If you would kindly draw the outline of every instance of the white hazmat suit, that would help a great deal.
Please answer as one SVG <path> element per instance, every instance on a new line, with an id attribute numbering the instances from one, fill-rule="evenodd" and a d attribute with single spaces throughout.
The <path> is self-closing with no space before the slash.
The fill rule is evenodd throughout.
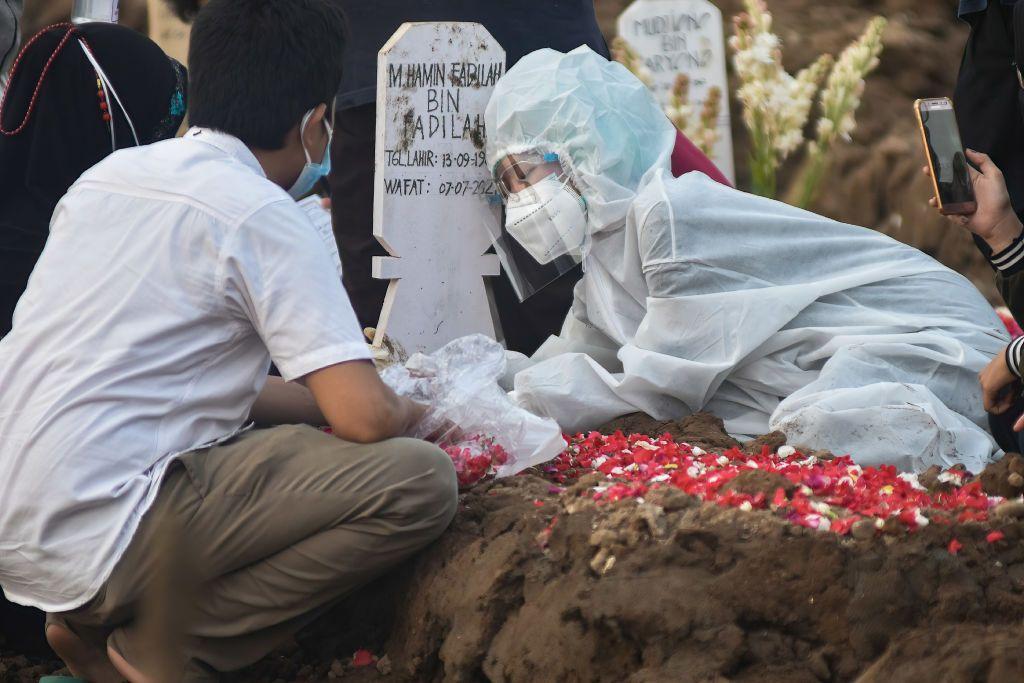
<path id="1" fill-rule="evenodd" d="M 587 204 L 587 241 L 583 276 L 561 333 L 549 339 L 515 375 L 513 397 L 521 406 L 554 419 L 568 432 L 590 428 L 621 415 L 641 410 L 659 419 L 678 418 L 704 409 L 721 416 L 732 434 L 750 436 L 778 428 L 794 443 L 850 454 L 860 465 L 891 463 L 906 471 L 961 463 L 978 472 L 998 450 L 986 430 L 977 374 L 1009 339 L 993 309 L 970 282 L 919 251 L 869 229 L 843 224 L 787 205 L 731 189 L 694 172 L 674 179 L 669 165 L 676 132 L 646 88 L 630 72 L 583 47 L 566 54 L 544 49 L 526 56 L 500 80 L 486 112 L 488 163 L 496 164 L 508 155 L 533 150 L 556 153 Z"/>

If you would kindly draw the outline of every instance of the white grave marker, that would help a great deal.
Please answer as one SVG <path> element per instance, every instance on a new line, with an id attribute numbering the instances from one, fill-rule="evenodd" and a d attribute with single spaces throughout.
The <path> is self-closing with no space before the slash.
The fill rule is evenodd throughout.
<path id="1" fill-rule="evenodd" d="M 391 280 L 378 327 L 377 344 L 385 332 L 411 352 L 436 350 L 449 341 L 474 332 L 497 336 L 484 276 L 497 276 L 500 271 L 498 257 L 485 252 L 491 247 L 487 223 L 500 221 L 500 212 L 492 200 L 496 190 L 484 154 L 484 111 L 494 86 L 505 70 L 505 52 L 483 26 L 475 23 L 428 22 L 403 24 L 379 52 L 378 61 L 374 234 L 391 256 L 374 258 L 373 277 Z"/>
<path id="2" fill-rule="evenodd" d="M 721 10 L 706 0 L 636 0 L 618 17 L 617 32 L 644 61 L 652 77 L 652 87 L 663 107 L 669 104 L 677 73 L 686 73 L 690 79 L 690 101 L 699 113 L 709 88 L 717 86 L 723 95 L 718 124 L 719 138 L 711 158 L 729 180 L 735 182 L 726 64 L 727 57 Z"/>

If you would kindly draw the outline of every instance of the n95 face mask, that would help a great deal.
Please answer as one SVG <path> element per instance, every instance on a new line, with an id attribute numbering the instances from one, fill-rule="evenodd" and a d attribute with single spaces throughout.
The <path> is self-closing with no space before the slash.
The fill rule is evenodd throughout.
<path id="1" fill-rule="evenodd" d="M 509 195 L 506 204 L 505 229 L 539 264 L 548 264 L 558 257 L 568 255 L 580 257 L 586 234 L 587 219 L 585 202 L 578 192 L 563 178 L 556 174 L 551 174 L 531 187 Z"/>

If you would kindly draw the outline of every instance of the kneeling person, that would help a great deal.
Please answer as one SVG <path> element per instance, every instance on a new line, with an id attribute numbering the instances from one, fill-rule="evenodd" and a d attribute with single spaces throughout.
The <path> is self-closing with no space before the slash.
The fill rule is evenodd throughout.
<path id="1" fill-rule="evenodd" d="M 164 644 L 141 641 L 135 612 L 162 558 L 159 528 L 177 528 L 177 548 L 194 570 L 199 604 L 185 606 L 184 679 L 195 680 L 250 664 L 341 596 L 407 557 L 440 535 L 455 513 L 456 481 L 449 457 L 429 443 L 401 438 L 421 416 L 417 405 L 392 393 L 377 376 L 337 271 L 320 233 L 294 201 L 319 177 L 330 138 L 330 107 L 341 76 L 343 21 L 327 0 L 213 0 L 197 18 L 191 38 L 191 129 L 185 137 L 116 153 L 85 173 L 56 206 L 48 241 L 0 351 L 0 583 L 9 599 L 48 611 L 47 636 L 75 674 L 91 680 L 146 680 L 156 676 L 146 657 Z M 250 416 L 264 424 L 312 422 L 331 425 L 334 436 L 305 425 L 246 430 Z M 266 380 L 272 360 L 287 381 Z"/>
<path id="2" fill-rule="evenodd" d="M 1004 327 L 972 283 L 920 252 L 869 229 L 844 224 L 717 184 L 697 172 L 673 179 L 668 164 L 676 134 L 649 91 L 624 68 L 580 47 L 567 55 L 544 49 L 523 58 L 500 79 L 486 111 L 488 157 L 506 202 L 505 232 L 495 244 L 523 297 L 580 261 L 585 271 L 561 334 L 549 340 L 514 377 L 515 398 L 525 407 L 556 419 L 570 434 L 636 410 L 667 420 L 705 409 L 720 415 L 734 435 L 752 435 L 779 428 L 795 443 L 850 454 L 862 464 L 891 463 L 909 471 L 961 463 L 978 472 L 994 452 L 975 375 L 1008 342 Z M 515 240 L 530 254 L 530 264 L 508 258 L 507 240 Z"/>

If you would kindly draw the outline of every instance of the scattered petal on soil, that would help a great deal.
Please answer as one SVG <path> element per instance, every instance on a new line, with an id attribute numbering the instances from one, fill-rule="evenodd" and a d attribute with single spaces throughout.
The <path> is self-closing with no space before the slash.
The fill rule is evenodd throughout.
<path id="1" fill-rule="evenodd" d="M 373 665 L 375 661 L 373 654 L 369 651 L 364 649 L 359 649 L 353 654 L 352 661 L 353 666 L 359 668 Z"/>
<path id="2" fill-rule="evenodd" d="M 879 525 L 889 522 L 914 533 L 933 522 L 946 525 L 956 522 L 988 521 L 989 511 L 1004 500 L 986 495 L 980 482 L 970 480 L 970 474 L 961 469 L 941 473 L 939 478 L 946 486 L 930 492 L 915 477 L 899 473 L 893 466 L 860 467 L 847 455 L 824 460 L 801 452 L 793 447 L 784 447 L 773 453 L 768 447 L 752 454 L 733 447 L 716 454 L 676 441 L 669 433 L 657 436 L 590 433 L 568 437 L 569 449 L 541 469 L 548 480 L 560 486 L 571 484 L 587 473 L 599 472 L 605 480 L 591 488 L 590 497 L 601 504 L 627 499 L 639 499 L 656 488 L 673 487 L 699 499 L 743 510 L 769 510 L 797 525 L 847 536 L 859 520 L 870 517 Z M 763 490 L 726 485 L 740 475 L 752 471 L 763 472 L 765 477 L 783 477 L 793 488 L 791 495 L 775 484 Z"/>

